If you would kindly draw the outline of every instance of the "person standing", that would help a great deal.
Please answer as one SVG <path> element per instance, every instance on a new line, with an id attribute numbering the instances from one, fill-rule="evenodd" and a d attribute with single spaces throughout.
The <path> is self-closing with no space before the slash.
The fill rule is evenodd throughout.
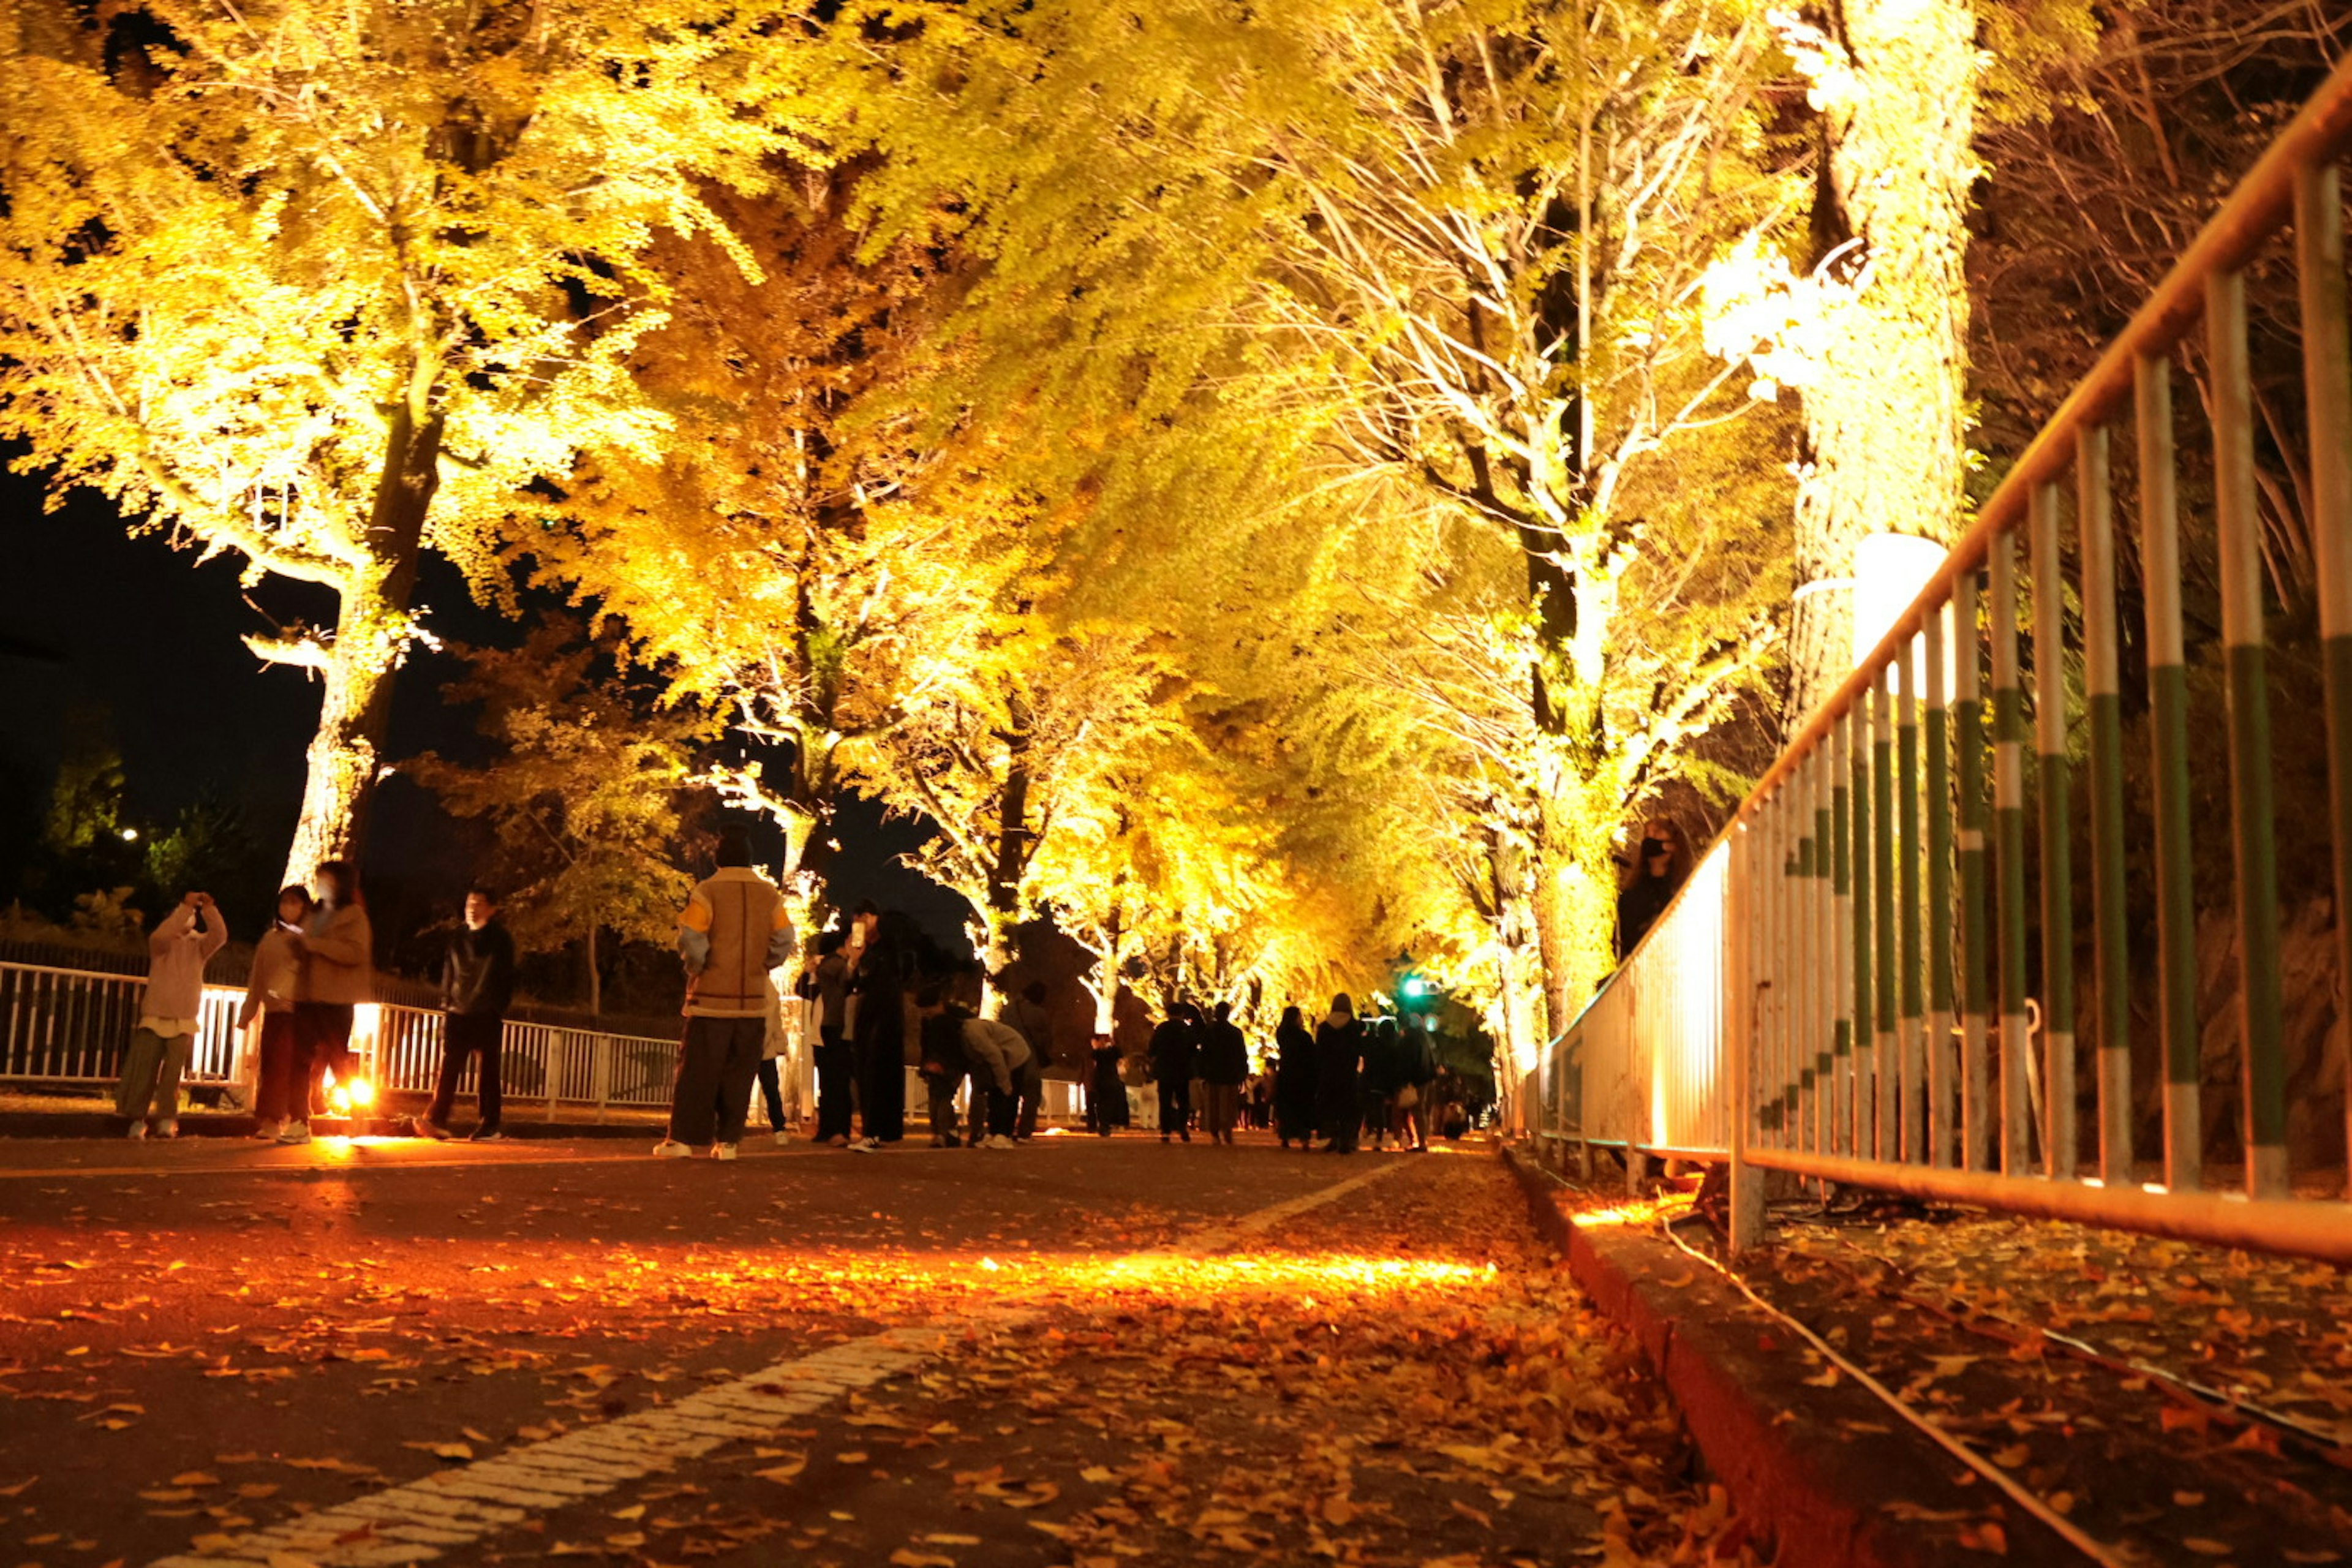
<path id="1" fill-rule="evenodd" d="M 300 986 L 295 1009 L 296 1056 L 302 1084 L 299 1119 L 289 1121 L 278 1136 L 282 1143 L 304 1144 L 310 1141 L 310 1113 L 327 1071 L 346 1082 L 353 1072 L 351 1042 L 357 1005 L 373 1001 L 373 931 L 362 899 L 356 868 L 346 860 L 323 861 L 314 872 L 315 904 L 298 940 L 301 957 Z"/>
<path id="2" fill-rule="evenodd" d="M 1364 1027 L 1355 1017 L 1350 996 L 1344 993 L 1336 995 L 1328 1016 L 1317 1026 L 1316 1042 L 1318 1111 L 1326 1152 L 1354 1153 L 1361 1111 L 1360 1069 L 1364 1054 Z"/>
<path id="3" fill-rule="evenodd" d="M 1667 906 L 1691 872 L 1692 858 L 1679 828 L 1672 818 L 1661 816 L 1646 821 L 1632 869 L 1621 890 L 1617 904 L 1616 958 L 1622 963 Z"/>
<path id="4" fill-rule="evenodd" d="M 1362 1079 L 1364 1125 L 1370 1135 L 1374 1152 L 1382 1150 L 1386 1138 L 1394 1131 L 1395 1097 L 1401 1079 L 1396 1021 L 1384 1017 L 1370 1025 L 1365 1035 Z"/>
<path id="5" fill-rule="evenodd" d="M 918 1010 L 922 1019 L 919 1036 L 920 1055 L 919 1070 L 925 1085 L 932 1148 L 954 1148 L 964 1142 L 958 1131 L 959 1118 L 954 1098 L 971 1070 L 960 1031 L 961 1010 L 943 1004 L 940 988 L 932 985 L 918 995 Z M 975 1116 L 971 1141 L 976 1147 L 984 1138 L 982 1119 Z M 976 1104 L 982 1091 L 975 1079 L 973 1091 Z"/>
<path id="6" fill-rule="evenodd" d="M 1189 1144 L 1192 1107 L 1191 1085 L 1196 1070 L 1198 1047 L 1192 1020 L 1198 1016 L 1190 1003 L 1174 1003 L 1164 1021 L 1153 1031 L 1149 1048 L 1151 1074 L 1158 1087 L 1160 1137 L 1162 1143 L 1168 1143 L 1172 1131 Z"/>
<path id="7" fill-rule="evenodd" d="M 296 1068 L 294 1007 L 299 986 L 301 962 L 297 938 L 313 903 L 308 888 L 297 884 L 282 889 L 276 900 L 276 920 L 257 945 L 237 1025 L 242 1031 L 259 1019 L 258 1069 L 255 1107 L 258 1124 L 252 1137 L 272 1141 L 296 1114 L 300 1083 Z"/>
<path id="8" fill-rule="evenodd" d="M 1002 1016 L 1003 1021 L 1020 1031 L 1031 1049 L 1016 1087 L 1018 1104 L 1014 1137 L 1021 1142 L 1034 1137 L 1042 1100 L 1044 1070 L 1054 1063 L 1052 1019 L 1047 1005 L 1048 990 L 1043 982 L 1032 980 L 1009 1001 Z"/>
<path id="9" fill-rule="evenodd" d="M 208 893 L 188 892 L 149 937 L 150 969 L 140 1016 L 124 1054 L 115 1098 L 117 1113 L 128 1119 L 127 1136 L 135 1140 L 153 1136 L 176 1138 L 180 1082 L 192 1055 L 194 1037 L 199 1028 L 205 964 L 227 941 L 224 920 Z"/>
<path id="10" fill-rule="evenodd" d="M 457 1086 L 469 1059 L 478 1056 L 478 1123 L 471 1141 L 499 1142 L 502 1108 L 501 1049 L 505 1012 L 512 1000 L 517 960 L 512 936 L 498 917 L 497 900 L 479 886 L 468 889 L 464 899 L 462 928 L 452 936 L 444 955 L 440 984 L 444 1021 L 443 1054 L 435 1097 L 427 1114 L 415 1123 L 417 1134 L 446 1141 Z"/>
<path id="11" fill-rule="evenodd" d="M 817 1127 L 814 1141 L 840 1147 L 850 1142 L 854 1122 L 854 1050 L 845 1034 L 850 964 L 843 951 L 844 933 L 828 931 L 819 941 L 812 979 L 816 1005 L 818 1042 L 814 1053 L 817 1084 Z"/>
<path id="12" fill-rule="evenodd" d="M 779 889 L 752 868 L 748 836 L 731 827 L 718 839 L 714 874 L 696 887 L 679 918 L 678 949 L 688 975 L 687 1022 L 672 1097 L 667 1134 L 653 1150 L 656 1158 L 684 1158 L 705 1143 L 717 1160 L 736 1159 L 765 1037 L 772 986 L 768 973 L 793 954 L 797 942 Z"/>
<path id="13" fill-rule="evenodd" d="M 1231 1021 L 1231 1003 L 1221 1000 L 1214 1008 L 1213 1021 L 1205 1027 L 1199 1070 L 1205 1088 L 1204 1129 L 1214 1142 L 1231 1146 L 1240 1110 L 1241 1089 L 1248 1076 L 1248 1047 L 1242 1029 Z"/>
<path id="14" fill-rule="evenodd" d="M 1301 1008 L 1292 1005 L 1285 1009 L 1275 1034 L 1277 1057 L 1275 1077 L 1273 1112 L 1276 1129 L 1283 1147 L 1288 1148 L 1294 1141 L 1303 1149 L 1311 1147 L 1315 1132 L 1318 1098 L 1316 1089 L 1317 1068 L 1315 1038 L 1305 1027 Z"/>
<path id="15" fill-rule="evenodd" d="M 779 1064 L 790 1047 L 790 1036 L 784 1020 L 782 1000 L 772 974 L 767 985 L 761 1056 L 755 1068 L 755 1089 L 765 1110 L 773 1142 L 781 1147 L 790 1141 L 785 1129 L 785 1112 Z"/>
<path id="16" fill-rule="evenodd" d="M 1090 1040 L 1091 1076 L 1087 1091 L 1087 1127 L 1100 1136 L 1109 1136 L 1114 1130 L 1129 1125 L 1127 1092 L 1121 1071 L 1122 1055 L 1110 1034 L 1097 1033 Z"/>
<path id="17" fill-rule="evenodd" d="M 851 1021 L 863 1136 L 849 1147 L 861 1152 L 875 1152 L 904 1139 L 906 1094 L 905 1062 L 907 947 L 901 930 L 903 917 L 884 917 L 868 902 L 861 905 L 855 922 L 861 936 L 850 984 L 856 1008 Z"/>
<path id="18" fill-rule="evenodd" d="M 1398 1059 L 1400 1083 L 1395 1096 L 1398 1111 L 1397 1130 L 1401 1142 L 1410 1139 L 1410 1147 L 1416 1152 L 1428 1152 L 1431 1101 L 1437 1072 L 1433 1044 L 1425 1021 L 1407 1019 L 1401 1027 Z"/>

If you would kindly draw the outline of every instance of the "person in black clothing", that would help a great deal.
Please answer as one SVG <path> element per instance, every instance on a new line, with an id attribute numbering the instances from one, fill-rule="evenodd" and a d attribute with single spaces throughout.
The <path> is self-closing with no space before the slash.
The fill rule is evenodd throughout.
<path id="1" fill-rule="evenodd" d="M 1416 1152 L 1428 1152 L 1430 1101 L 1437 1071 L 1433 1045 L 1424 1021 L 1422 1027 L 1409 1022 L 1401 1027 L 1398 1050 L 1397 1131 L 1401 1142 L 1410 1138 L 1410 1147 Z"/>
<path id="2" fill-rule="evenodd" d="M 1381 1151 L 1386 1138 L 1392 1132 L 1395 1111 L 1394 1099 L 1400 1081 L 1396 1022 L 1385 1017 L 1367 1026 L 1361 1080 L 1365 1123 L 1374 1152 Z"/>
<path id="3" fill-rule="evenodd" d="M 1199 1073 L 1204 1086 L 1203 1128 L 1214 1142 L 1231 1145 L 1239 1114 L 1241 1090 L 1248 1077 L 1248 1047 L 1242 1029 L 1231 1021 L 1231 1003 L 1221 1001 L 1215 1005 L 1213 1020 L 1202 1028 Z"/>
<path id="4" fill-rule="evenodd" d="M 1317 1086 L 1316 1042 L 1304 1025 L 1301 1010 L 1294 1005 L 1284 1011 L 1275 1035 L 1278 1057 L 1275 1076 L 1274 1115 L 1276 1132 L 1286 1149 L 1295 1141 L 1303 1149 L 1311 1145 L 1316 1130 Z"/>
<path id="5" fill-rule="evenodd" d="M 1198 1012 L 1191 1004 L 1180 1002 L 1172 1006 L 1168 1016 L 1156 1028 L 1148 1046 L 1152 1076 L 1158 1086 L 1160 1142 L 1168 1142 L 1172 1131 L 1189 1144 L 1192 1107 L 1191 1084 L 1199 1065 Z"/>
<path id="6" fill-rule="evenodd" d="M 904 938 L 904 916 L 880 915 L 870 902 L 860 905 L 856 920 L 864 939 L 855 961 L 852 986 L 856 1001 L 853 1035 L 863 1135 L 851 1148 L 869 1152 L 903 1140 L 905 1119 L 905 988 L 908 947 Z"/>
<path id="7" fill-rule="evenodd" d="M 933 1148 L 961 1147 L 955 1096 L 971 1071 L 961 1033 L 962 1022 L 972 1015 L 961 1008 L 943 1002 L 936 984 L 918 994 L 918 1008 L 924 1014 L 920 1037 L 920 1068 L 926 1089 Z M 977 1079 L 973 1089 L 975 1104 L 986 1098 Z M 975 1126 L 974 1142 L 982 1136 Z"/>
<path id="8" fill-rule="evenodd" d="M 1031 981 L 1005 1006 L 999 1018 L 1020 1032 L 1030 1047 L 1030 1058 L 1020 1070 L 1015 1086 L 1017 1103 L 1015 1140 L 1024 1142 L 1034 1136 L 1043 1096 L 1044 1069 L 1054 1064 L 1053 1032 L 1046 984 L 1040 981 Z"/>
<path id="9" fill-rule="evenodd" d="M 1646 821 L 1630 875 L 1621 889 L 1617 904 L 1616 958 L 1622 963 L 1661 914 L 1688 876 L 1692 866 L 1690 852 L 1676 824 L 1669 817 L 1658 816 Z"/>
<path id="10" fill-rule="evenodd" d="M 496 901 L 486 889 L 469 889 L 464 901 L 464 925 L 451 939 L 445 953 L 441 979 L 441 997 L 445 1016 L 444 1051 L 435 1097 L 426 1115 L 415 1122 L 415 1131 L 428 1138 L 446 1139 L 457 1086 L 469 1058 L 478 1054 L 480 1062 L 478 1093 L 478 1123 L 471 1138 L 478 1142 L 499 1141 L 502 1101 L 500 1049 L 505 1012 L 512 1000 L 517 956 L 510 934 L 498 920 Z"/>
<path id="11" fill-rule="evenodd" d="M 1087 1098 L 1088 1128 L 1102 1136 L 1108 1136 L 1116 1129 L 1130 1124 L 1126 1087 L 1121 1076 L 1121 1054 L 1109 1034 L 1095 1034 L 1090 1044 L 1092 1073 Z"/>
<path id="12" fill-rule="evenodd" d="M 1319 1130 L 1327 1140 L 1325 1152 L 1354 1153 L 1361 1111 L 1359 1071 L 1364 1054 L 1364 1027 L 1355 1017 L 1350 997 L 1343 993 L 1335 996 L 1330 1012 L 1316 1031 L 1317 1088 Z"/>
<path id="13" fill-rule="evenodd" d="M 843 952 L 844 933 L 830 931 L 818 939 L 815 963 L 803 980 L 803 994 L 816 1002 L 818 1041 L 813 1051 L 817 1088 L 817 1123 L 814 1141 L 845 1147 L 853 1131 L 855 1065 L 854 1047 L 845 1037 L 846 1003 L 851 973 L 848 960 Z"/>

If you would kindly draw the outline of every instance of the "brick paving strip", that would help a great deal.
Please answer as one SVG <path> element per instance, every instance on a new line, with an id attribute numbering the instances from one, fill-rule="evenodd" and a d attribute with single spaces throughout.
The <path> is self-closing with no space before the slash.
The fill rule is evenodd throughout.
<path id="1" fill-rule="evenodd" d="M 277 1568 L 381 1568 L 428 1562 L 549 1511 L 593 1498 L 739 1440 L 766 1438 L 854 1392 L 873 1387 L 937 1357 L 947 1348 L 948 1328 L 929 1325 L 897 1328 L 812 1352 L 665 1405 L 574 1430 L 187 1552 L 159 1559 L 152 1568 L 216 1568 L 224 1563 L 259 1563 Z M 1171 1246 L 1127 1255 L 1129 1263 L 1209 1256 L 1409 1166 L 1398 1160 L 1301 1196 L 1197 1229 Z M 1042 1309 L 1008 1304 L 960 1314 L 952 1332 L 1012 1330 L 1042 1316 Z"/>

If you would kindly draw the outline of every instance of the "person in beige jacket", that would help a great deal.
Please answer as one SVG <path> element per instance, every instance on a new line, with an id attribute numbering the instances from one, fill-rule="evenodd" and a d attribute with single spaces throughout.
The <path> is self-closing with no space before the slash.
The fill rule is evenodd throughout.
<path id="1" fill-rule="evenodd" d="M 205 963 L 226 943 L 225 921 L 208 893 L 188 892 L 150 937 L 151 967 L 139 1020 L 125 1055 L 116 1093 L 116 1110 L 127 1120 L 130 1138 L 176 1137 L 180 1081 L 191 1058 L 198 1027 Z"/>
<path id="2" fill-rule="evenodd" d="M 275 923 L 256 946 L 246 997 L 236 1021 L 241 1031 L 260 1021 L 256 1109 L 259 1125 L 254 1137 L 274 1138 L 304 1113 L 305 1079 L 297 1068 L 295 1008 L 301 984 L 301 931 L 315 905 L 308 889 L 297 883 L 281 889 L 277 901 Z"/>
<path id="3" fill-rule="evenodd" d="M 797 941 L 779 889 L 751 867 L 748 837 L 730 827 L 718 839 L 715 873 L 696 887 L 680 916 L 678 947 L 688 977 L 685 1031 L 674 1087 L 667 1135 L 652 1151 L 657 1158 L 682 1158 L 707 1143 L 714 1159 L 736 1159 L 762 1052 L 772 987 L 769 973 L 793 955 Z"/>
<path id="4" fill-rule="evenodd" d="M 321 862 L 313 878 L 319 902 L 296 940 L 302 971 L 294 1011 L 297 1072 L 299 1084 L 299 1120 L 289 1121 L 278 1138 L 281 1143 L 305 1143 L 310 1140 L 310 1110 L 322 1074 L 330 1069 L 344 1079 L 352 1070 L 350 1045 L 357 1005 L 373 1001 L 372 929 L 361 898 L 356 868 L 345 860 Z"/>

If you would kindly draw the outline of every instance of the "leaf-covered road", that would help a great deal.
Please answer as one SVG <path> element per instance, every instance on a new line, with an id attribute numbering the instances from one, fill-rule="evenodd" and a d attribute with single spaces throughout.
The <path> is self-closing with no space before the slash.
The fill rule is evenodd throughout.
<path id="1" fill-rule="evenodd" d="M 1345 1163 L 1246 1145 L 1234 1151 L 1056 1138 L 1013 1153 L 774 1152 L 734 1165 L 653 1165 L 632 1144 L 474 1151 L 280 1151 L 213 1145 L 104 1152 L 115 1173 L 1 1174 L 0 1564 L 102 1565 L 242 1551 L 278 1563 L 599 1557 L 616 1563 L 771 1563 L 785 1542 L 819 1563 L 922 1564 L 1334 1560 L 1350 1563 L 1700 1561 L 1725 1529 L 1720 1503 L 1689 1490 L 1679 1437 L 1642 1371 L 1591 1316 L 1534 1237 L 1508 1180 L 1484 1152 Z M 429 1475 L 536 1463 L 590 1427 L 614 1431 L 829 1346 L 848 1356 L 886 1331 L 920 1353 L 902 1374 L 637 1476 L 617 1469 L 531 1508 L 484 1502 L 467 1530 L 399 1529 L 380 1499 Z M 298 1531 L 323 1520 L 300 1551 L 248 1544 L 257 1531 Z M 12 1161 L 89 1157 L 16 1149 Z"/>

